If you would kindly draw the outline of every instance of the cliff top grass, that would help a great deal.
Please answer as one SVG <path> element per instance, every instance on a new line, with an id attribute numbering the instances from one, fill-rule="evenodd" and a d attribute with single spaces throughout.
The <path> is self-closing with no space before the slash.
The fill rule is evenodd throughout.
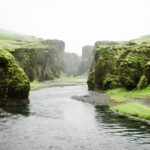
<path id="1" fill-rule="evenodd" d="M 144 42 L 150 42 L 150 35 L 143 35 L 145 36 L 141 36 L 140 38 L 133 40 L 134 41 L 139 43 Z"/>
<path id="2" fill-rule="evenodd" d="M 30 36 L 14 32 L 2 29 L 0 29 L 0 49 L 11 51 L 15 50 L 13 49 L 22 48 L 45 48 L 45 45 L 41 42 L 43 42 L 43 39 L 32 36 Z"/>

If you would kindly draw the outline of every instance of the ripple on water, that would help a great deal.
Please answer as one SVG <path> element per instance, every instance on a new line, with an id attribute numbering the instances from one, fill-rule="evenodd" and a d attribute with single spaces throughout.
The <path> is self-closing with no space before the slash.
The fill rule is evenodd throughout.
<path id="1" fill-rule="evenodd" d="M 77 95 L 87 95 L 88 92 L 86 86 L 82 86 L 60 87 L 50 88 L 33 91 L 31 91 L 30 97 L 31 103 L 29 106 L 23 107 L 7 107 L 0 110 L 0 150 L 20 150 L 24 149 L 31 150 L 95 150 L 108 150 L 112 149 L 119 150 L 149 150 L 150 144 L 150 129 L 147 124 L 117 116 L 110 111 L 106 108 L 102 108 L 94 107 L 93 105 L 84 103 L 71 99 L 72 96 Z"/>

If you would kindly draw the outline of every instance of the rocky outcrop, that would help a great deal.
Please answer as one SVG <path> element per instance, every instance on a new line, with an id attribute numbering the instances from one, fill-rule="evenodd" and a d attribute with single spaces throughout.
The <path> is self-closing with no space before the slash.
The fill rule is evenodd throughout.
<path id="1" fill-rule="evenodd" d="M 23 48 L 15 49 L 12 53 L 17 59 L 20 63 L 22 67 L 30 80 L 31 81 L 35 80 L 42 81 L 47 80 L 51 80 L 55 77 L 59 77 L 61 70 L 62 72 L 63 66 L 63 59 L 65 44 L 63 41 L 55 40 L 47 40 L 42 42 L 43 46 L 44 47 L 38 48 L 34 47 L 30 48 Z"/>
<path id="2" fill-rule="evenodd" d="M 8 52 L 4 50 L 0 50 L 0 105 L 21 105 L 28 104 L 29 102 L 28 95 L 29 97 L 30 84 L 28 79 L 25 74 L 23 70 L 19 65 L 13 56 Z"/>
<path id="3" fill-rule="evenodd" d="M 73 76 L 82 75 L 86 73 L 90 70 L 90 68 L 93 58 L 93 54 L 94 46 L 91 46 L 87 45 L 82 48 L 82 55 L 81 57 L 74 53 L 64 53 L 64 58 L 63 56 L 64 64 L 63 71 L 69 76 Z"/>
<path id="4" fill-rule="evenodd" d="M 70 53 L 66 52 L 68 53 L 64 53 L 63 58 L 63 70 L 66 75 L 70 76 L 74 76 L 78 75 L 78 71 L 79 67 L 81 61 L 79 56 L 77 54 L 73 53 Z"/>
<path id="5" fill-rule="evenodd" d="M 137 87 L 138 88 L 142 88 L 146 86 L 150 83 L 150 72 L 149 68 L 150 54 L 150 44 L 144 43 L 140 44 L 132 43 L 134 42 L 122 43 L 110 43 L 110 42 L 103 44 L 99 42 L 95 44 L 95 48 L 94 50 L 95 52 L 94 65 L 92 65 L 88 80 L 88 85 L 90 90 L 99 89 L 103 90 L 112 88 L 123 87 L 129 90 L 130 90 Z"/>
<path id="6" fill-rule="evenodd" d="M 90 70 L 90 68 L 93 58 L 93 52 L 94 46 L 84 46 L 82 49 L 82 55 L 81 57 L 74 53 L 64 53 L 63 59 L 64 61 L 64 65 L 63 69 L 64 73 L 65 73 L 69 76 L 73 76 L 82 75 L 86 73 Z"/>
<path id="7" fill-rule="evenodd" d="M 83 47 L 82 50 L 82 54 L 81 61 L 78 72 L 79 75 L 86 73 L 89 71 L 93 58 L 93 54 L 94 46 L 91 46 L 87 45 Z"/>

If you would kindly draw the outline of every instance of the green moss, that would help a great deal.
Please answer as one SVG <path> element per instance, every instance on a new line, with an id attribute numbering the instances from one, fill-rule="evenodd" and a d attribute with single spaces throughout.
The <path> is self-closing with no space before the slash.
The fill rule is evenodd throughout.
<path id="1" fill-rule="evenodd" d="M 63 66 L 63 57 L 65 44 L 63 41 L 59 40 L 44 40 L 40 38 L 35 37 L 22 34 L 14 32 L 1 29 L 0 30 L 0 49 L 5 50 L 13 54 L 15 57 L 19 62 L 24 70 L 30 81 L 37 80 L 41 81 L 54 79 L 52 78 L 57 77 L 59 77 L 60 73 L 61 70 L 62 72 Z M 2 59 L 0 63 L 4 63 Z"/>
<path id="2" fill-rule="evenodd" d="M 108 74 L 113 75 L 115 76 L 116 72 L 116 61 L 117 61 L 116 57 L 114 57 L 117 53 L 117 48 L 114 46 L 99 46 L 101 47 L 96 47 L 96 50 L 98 53 L 99 54 L 95 53 L 99 56 L 96 56 L 98 60 L 96 60 L 96 64 L 94 69 L 95 71 L 95 87 L 102 90 L 105 89 L 105 85 L 104 80 L 108 77 L 106 77 Z"/>
<path id="3" fill-rule="evenodd" d="M 144 66 L 147 60 L 147 56 L 144 55 L 146 54 L 141 54 L 137 51 L 133 50 L 136 48 L 134 48 L 122 61 L 119 67 L 119 75 L 120 81 L 123 87 L 124 87 L 130 90 L 131 89 L 135 88 L 137 85 L 143 73 Z"/>
<path id="4" fill-rule="evenodd" d="M 144 72 L 145 76 L 148 80 L 150 83 L 150 61 L 145 65 Z"/>
<path id="5" fill-rule="evenodd" d="M 25 74 L 23 70 L 19 65 L 13 56 L 8 52 L 4 50 L 0 50 L 0 76 L 0 99 L 4 100 L 5 99 L 9 98 L 24 99 L 28 98 L 29 94 L 30 86 L 28 79 Z"/>
<path id="6" fill-rule="evenodd" d="M 107 74 L 104 79 L 104 83 L 102 84 L 104 84 L 104 88 L 105 90 L 108 89 L 112 89 L 120 87 L 120 84 L 118 76 L 116 75 Z"/>
<path id="7" fill-rule="evenodd" d="M 95 72 L 94 71 L 89 73 L 87 82 L 89 90 L 94 90 L 95 86 L 95 82 L 94 84 L 95 78 Z"/>
<path id="8" fill-rule="evenodd" d="M 137 86 L 137 87 L 139 90 L 144 88 L 148 86 L 149 83 L 147 78 L 146 78 L 144 74 L 142 77 L 141 75 L 141 78 L 138 83 Z"/>
<path id="9" fill-rule="evenodd" d="M 136 100 L 140 100 L 141 101 L 145 99 L 149 100 L 150 94 L 150 86 L 149 86 L 145 88 L 140 90 L 136 89 L 129 91 L 123 88 L 110 89 L 106 91 L 105 91 L 108 96 L 109 96 L 110 100 L 114 101 L 115 102 L 124 102 Z"/>
<path id="10" fill-rule="evenodd" d="M 121 88 L 117 88 L 115 89 L 107 90 L 106 93 L 109 97 L 111 101 L 117 102 L 118 103 L 125 102 L 131 100 L 131 96 L 132 98 L 131 94 L 133 93 L 131 93 L 125 89 Z"/>
<path id="11" fill-rule="evenodd" d="M 131 90 L 137 87 L 142 88 L 142 86 L 144 87 L 150 83 L 150 66 L 148 62 L 150 61 L 150 45 L 149 43 L 141 44 L 137 44 L 131 41 L 131 42 L 126 43 L 122 43 L 114 45 L 106 45 L 104 46 L 98 43 L 96 43 L 95 48 L 95 62 L 94 66 L 90 67 L 95 71 L 94 77 L 95 76 L 94 86 L 99 89 L 106 89 L 118 87 L 122 86 L 123 87 L 129 90 Z M 148 81 L 146 84 L 146 80 L 143 80 L 142 75 L 145 75 L 146 79 L 148 79 Z"/>
<path id="12" fill-rule="evenodd" d="M 111 110 L 123 113 L 124 114 L 133 116 L 141 118 L 150 120 L 150 108 L 146 106 L 136 103 L 125 103 L 127 104 L 116 105 L 118 106 L 111 107 Z"/>

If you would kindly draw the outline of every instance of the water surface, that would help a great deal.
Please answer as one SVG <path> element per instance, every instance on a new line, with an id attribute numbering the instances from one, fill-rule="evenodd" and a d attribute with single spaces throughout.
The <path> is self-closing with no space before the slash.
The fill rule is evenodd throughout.
<path id="1" fill-rule="evenodd" d="M 150 150 L 150 126 L 146 124 L 137 121 L 133 121 L 122 117 L 117 116 L 111 112 L 106 108 L 97 108 L 90 104 L 84 103 L 71 99 L 72 96 L 77 95 L 84 95 L 88 94 L 87 87 L 83 85 L 76 86 L 57 87 L 41 89 L 35 91 L 31 91 L 30 96 L 31 103 L 29 106 L 7 107 L 0 109 L 0 150 L 112 150 Z"/>

